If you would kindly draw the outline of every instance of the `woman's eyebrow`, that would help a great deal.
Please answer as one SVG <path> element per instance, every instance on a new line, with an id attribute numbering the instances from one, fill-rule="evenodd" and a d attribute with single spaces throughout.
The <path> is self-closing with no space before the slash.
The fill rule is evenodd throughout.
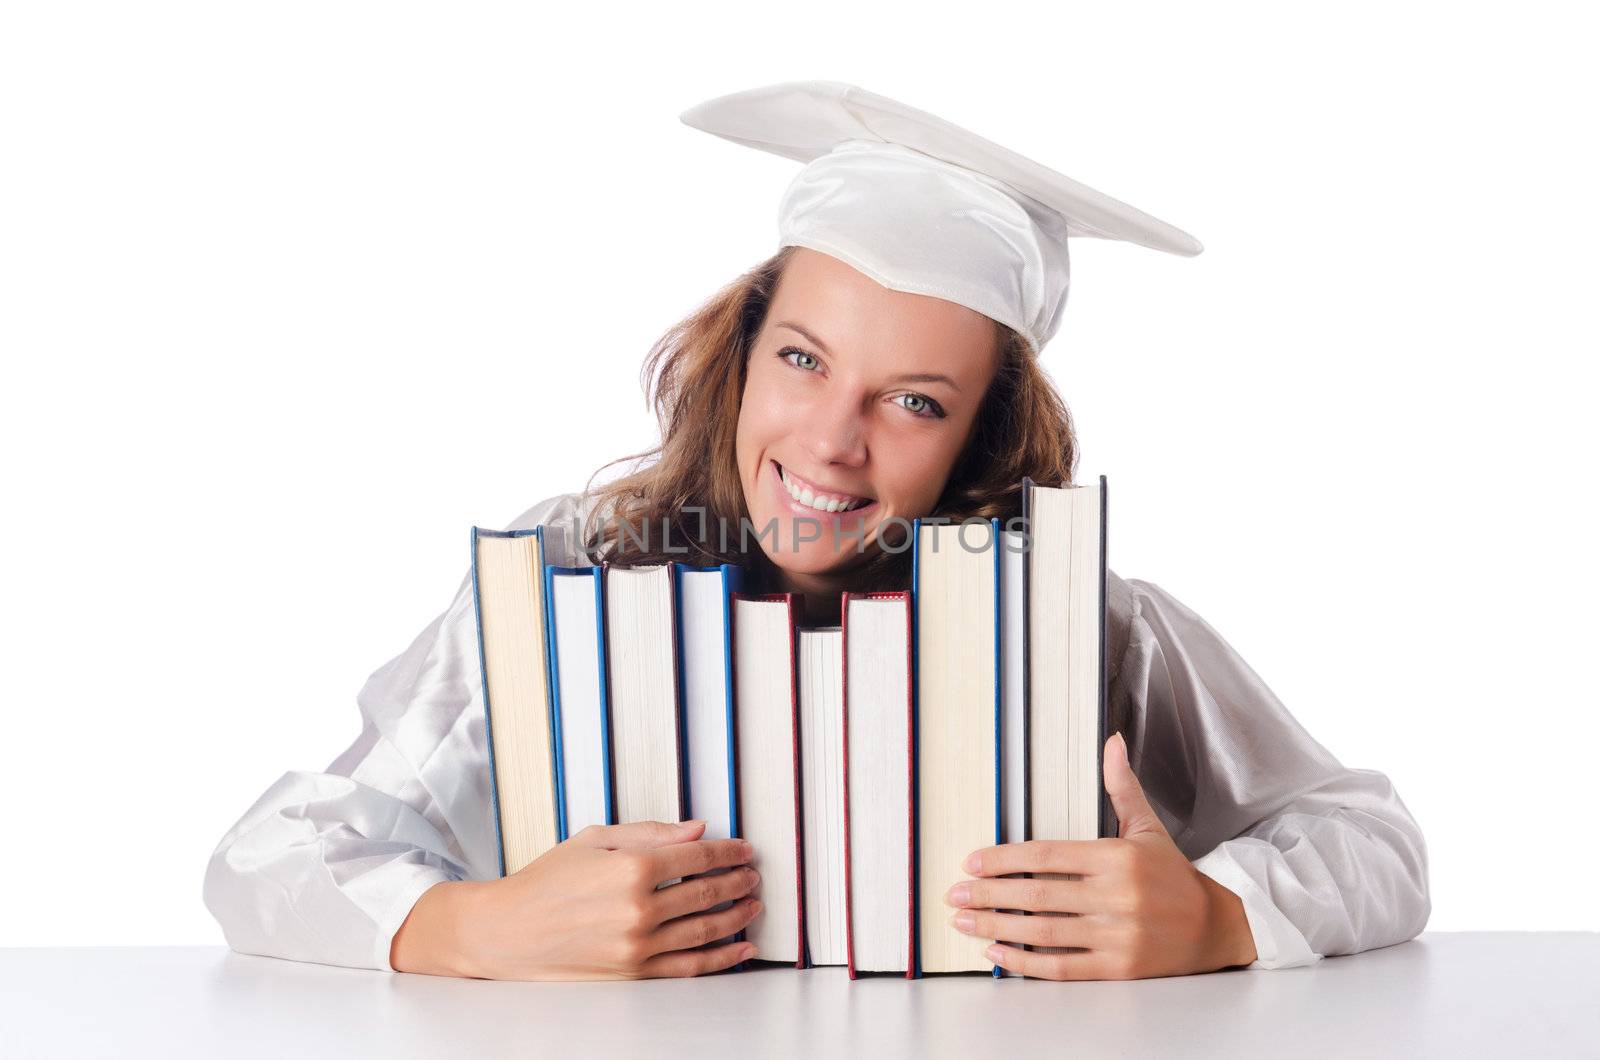
<path id="1" fill-rule="evenodd" d="M 954 392 L 960 393 L 960 387 L 948 376 L 941 374 L 917 373 L 913 374 L 907 374 L 896 377 L 895 382 L 937 382 L 949 385 Z"/>
<path id="2" fill-rule="evenodd" d="M 912 373 L 896 377 L 894 382 L 934 382 L 943 383 L 959 394 L 961 389 L 948 375 L 932 373 Z M 788 328 L 798 333 L 831 357 L 832 352 L 825 343 L 799 324 L 788 321 L 781 321 L 774 324 L 774 327 Z"/>
<path id="3" fill-rule="evenodd" d="M 774 326 L 788 328 L 796 332 L 831 356 L 832 352 L 825 343 L 799 324 L 786 321 L 780 321 Z"/>

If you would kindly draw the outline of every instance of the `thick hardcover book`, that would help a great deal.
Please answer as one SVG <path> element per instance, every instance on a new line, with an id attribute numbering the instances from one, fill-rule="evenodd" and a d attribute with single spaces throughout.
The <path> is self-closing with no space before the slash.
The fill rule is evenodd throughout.
<path id="1" fill-rule="evenodd" d="M 744 568 L 734 564 L 700 567 L 675 562 L 677 587 L 676 617 L 684 735 L 682 741 L 687 751 L 688 793 L 685 816 L 707 820 L 704 838 L 728 838 L 741 836 L 737 819 L 734 674 L 730 597 L 744 589 Z"/>
<path id="2" fill-rule="evenodd" d="M 845 906 L 848 977 L 854 980 L 860 973 L 891 972 L 913 977 L 911 950 L 916 929 L 913 884 L 915 870 L 913 832 L 911 593 L 895 592 L 844 593 L 841 603 L 844 654 L 842 722 Z"/>
<path id="3" fill-rule="evenodd" d="M 1097 482 L 1081 486 L 1043 487 L 1024 478 L 1022 504 L 1030 546 L 1026 558 L 1028 609 L 1027 795 L 1026 826 L 1029 839 L 1083 840 L 1117 835 L 1118 825 L 1103 783 L 1103 747 L 1109 734 L 1106 650 L 1107 528 L 1106 479 L 1102 475 Z M 1040 874 L 1040 878 L 1072 879 L 1067 875 Z M 1058 947 L 1029 947 L 1058 953 Z"/>
<path id="4" fill-rule="evenodd" d="M 1028 600 L 1026 576 L 1027 542 L 1025 531 L 1013 529 L 1001 532 L 1001 730 L 1003 843 L 1022 843 L 1027 837 L 1027 790 Z M 996 965 L 993 972 L 996 978 L 1018 974 Z M 1019 910 L 1000 910 L 1015 913 L 1026 912 Z"/>
<path id="5" fill-rule="evenodd" d="M 950 909 L 942 900 L 949 886 L 968 878 L 960 866 L 970 851 L 1001 843 L 1000 527 L 998 519 L 948 524 L 920 519 L 914 522 L 912 597 L 914 640 L 914 840 L 917 846 L 915 892 L 917 930 L 913 954 L 915 977 L 938 972 L 995 971 L 984 953 L 987 941 L 960 933 L 948 923 Z"/>
<path id="6" fill-rule="evenodd" d="M 793 594 L 735 595 L 731 598 L 735 669 L 735 731 L 738 780 L 738 819 L 744 836 L 756 849 L 751 864 L 762 876 L 757 892 L 765 907 L 746 928 L 747 937 L 758 945 L 756 960 L 791 962 L 799 969 L 812 965 L 807 944 L 802 831 L 799 711 L 796 668 L 797 602 Z"/>
<path id="7" fill-rule="evenodd" d="M 675 562 L 677 590 L 676 614 L 683 731 L 680 742 L 686 751 L 687 798 L 684 817 L 706 820 L 702 839 L 735 838 L 742 835 L 737 814 L 734 673 L 730 596 L 744 588 L 744 568 L 734 564 L 699 567 Z M 714 913 L 729 908 L 733 902 L 721 902 L 707 910 Z M 740 941 L 744 936 L 743 929 L 718 942 Z M 702 875 L 722 875 L 730 869 L 716 869 Z"/>
<path id="8" fill-rule="evenodd" d="M 687 799 L 675 611 L 675 570 L 671 564 L 628 567 L 603 563 L 609 718 L 613 757 L 612 768 L 617 823 L 653 820 L 669 822 L 684 820 Z"/>
<path id="9" fill-rule="evenodd" d="M 555 719 L 557 782 L 562 842 L 590 824 L 604 826 L 615 822 L 612 796 L 610 733 L 607 722 L 604 635 L 604 592 L 600 566 L 545 566 L 545 595 L 551 639 L 551 691 Z"/>
<path id="10" fill-rule="evenodd" d="M 564 528 L 546 527 L 500 531 L 472 527 L 472 580 L 489 756 L 491 797 L 501 876 L 516 872 L 558 843 L 560 834 L 556 729 L 551 690 L 548 626 L 543 571 L 547 558 L 567 560 Z"/>
<path id="11" fill-rule="evenodd" d="M 840 626 L 805 628 L 798 633 L 798 662 L 801 747 L 800 754 L 803 858 L 808 949 L 813 966 L 848 964 L 845 908 L 843 770 L 843 634 Z"/>

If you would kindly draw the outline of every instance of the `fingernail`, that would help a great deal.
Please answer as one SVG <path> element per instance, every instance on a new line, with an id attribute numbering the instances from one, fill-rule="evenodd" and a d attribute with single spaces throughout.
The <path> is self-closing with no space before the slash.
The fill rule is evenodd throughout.
<path id="1" fill-rule="evenodd" d="M 971 932 L 975 926 L 975 914 L 969 911 L 964 910 L 953 915 L 950 922 L 958 930 L 965 932 Z"/>
<path id="2" fill-rule="evenodd" d="M 953 886 L 949 891 L 947 895 L 947 900 L 948 904 L 959 906 L 966 904 L 970 896 L 970 890 L 968 885 L 964 883 L 960 883 Z"/>
<path id="3" fill-rule="evenodd" d="M 747 840 L 741 840 L 741 848 L 742 856 L 747 859 L 753 855 L 753 845 Z"/>
<path id="4" fill-rule="evenodd" d="M 967 872 L 975 874 L 980 871 L 981 865 L 981 855 L 977 852 L 972 852 L 963 863 L 963 867 Z"/>
<path id="5" fill-rule="evenodd" d="M 705 824 L 703 819 L 695 819 L 687 821 L 681 822 L 681 827 L 685 830 L 693 830 L 696 826 Z"/>
<path id="6" fill-rule="evenodd" d="M 989 960 L 995 963 L 1000 963 L 1001 957 L 1001 951 L 1000 946 L 996 944 L 986 948 L 985 955 Z"/>
<path id="7" fill-rule="evenodd" d="M 749 959 L 755 955 L 757 947 L 752 944 L 748 945 L 742 950 L 740 960 Z"/>
<path id="8" fill-rule="evenodd" d="M 751 899 L 750 901 L 749 908 L 752 914 L 758 914 L 764 906 L 761 901 L 757 899 Z"/>

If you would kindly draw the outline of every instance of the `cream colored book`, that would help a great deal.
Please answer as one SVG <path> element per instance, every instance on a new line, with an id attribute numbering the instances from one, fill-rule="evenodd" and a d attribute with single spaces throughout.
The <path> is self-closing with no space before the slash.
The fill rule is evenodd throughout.
<path id="1" fill-rule="evenodd" d="M 757 945 L 756 961 L 789 963 L 800 969 L 809 966 L 801 836 L 800 771 L 800 728 L 797 680 L 797 598 L 791 593 L 760 595 L 731 595 L 736 747 L 741 832 L 755 850 L 750 864 L 762 877 L 754 894 L 764 905 L 746 929 L 746 938 Z"/>
<path id="2" fill-rule="evenodd" d="M 844 667 L 842 710 L 845 718 L 843 746 L 847 963 L 849 978 L 877 972 L 912 976 L 914 853 L 911 828 L 912 784 L 912 653 L 910 591 L 844 592 L 841 603 Z"/>
<path id="3" fill-rule="evenodd" d="M 984 952 L 990 941 L 958 932 L 949 922 L 951 910 L 942 900 L 947 889 L 967 877 L 961 866 L 969 852 L 1001 842 L 1000 787 L 1000 533 L 998 520 L 939 524 L 918 519 L 914 524 L 912 591 L 915 635 L 915 827 L 918 865 L 916 974 L 994 970 Z"/>
<path id="4" fill-rule="evenodd" d="M 810 962 L 815 966 L 848 964 L 846 935 L 843 681 L 844 671 L 842 626 L 799 629 L 797 639 L 799 707 L 802 864 L 806 902 L 805 926 Z"/>
<path id="5" fill-rule="evenodd" d="M 472 528 L 472 580 L 489 751 L 492 796 L 502 875 L 514 874 L 560 841 L 549 656 L 548 617 L 544 573 L 546 563 L 567 563 L 565 527 L 540 527 L 507 531 Z"/>
<path id="6" fill-rule="evenodd" d="M 1024 478 L 1022 508 L 1030 543 L 1025 555 L 1027 607 L 1026 664 L 1028 670 L 1026 748 L 1028 771 L 1025 799 L 1027 839 L 1083 840 L 1116 835 L 1118 826 L 1103 787 L 1102 754 L 1107 734 L 1107 699 L 1105 647 L 1106 581 L 1106 479 L 1101 475 L 1098 482 L 1072 487 L 1042 487 Z M 1030 947 L 1046 952 L 1061 952 L 1059 947 Z M 1040 873 L 1040 878 L 1073 878 Z"/>

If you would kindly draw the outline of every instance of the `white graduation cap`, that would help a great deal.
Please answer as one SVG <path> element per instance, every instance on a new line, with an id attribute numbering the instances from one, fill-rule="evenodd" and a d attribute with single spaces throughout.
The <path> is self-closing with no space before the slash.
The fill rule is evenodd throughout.
<path id="1" fill-rule="evenodd" d="M 717 97 L 684 111 L 679 118 L 688 125 L 741 144 L 806 163 L 784 193 L 779 208 L 780 247 L 797 244 L 834 256 L 891 289 L 938 297 L 972 308 L 1023 333 L 1037 354 L 1058 329 L 1069 281 L 1067 236 L 1116 239 L 1190 257 L 1202 251 L 1199 241 L 1177 228 L 934 115 L 844 82 L 804 81 L 776 84 Z"/>

